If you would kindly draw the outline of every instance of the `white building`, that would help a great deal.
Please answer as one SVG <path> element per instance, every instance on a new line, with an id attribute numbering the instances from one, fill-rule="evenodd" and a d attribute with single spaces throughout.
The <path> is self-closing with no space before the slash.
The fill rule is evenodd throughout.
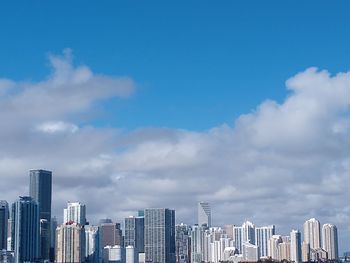
<path id="1" fill-rule="evenodd" d="M 127 246 L 125 249 L 125 263 L 138 263 L 138 254 L 134 247 L 132 246 Z"/>
<path id="2" fill-rule="evenodd" d="M 259 258 L 258 251 L 258 246 L 255 245 L 248 242 L 244 242 L 243 245 L 243 258 L 245 261 L 252 262 L 257 262 Z"/>
<path id="3" fill-rule="evenodd" d="M 304 223 L 304 241 L 309 244 L 311 249 L 316 249 L 321 248 L 321 242 L 320 227 L 320 223 L 317 219 L 313 218 L 311 218 Z"/>
<path id="4" fill-rule="evenodd" d="M 233 246 L 238 249 L 239 253 L 243 253 L 242 252 L 243 239 L 242 241 L 243 234 L 243 228 L 240 226 L 233 226 Z"/>
<path id="5" fill-rule="evenodd" d="M 64 223 L 71 222 L 73 222 L 81 225 L 85 225 L 86 223 L 86 209 L 85 205 L 84 205 L 79 202 L 68 202 L 67 204 L 67 208 L 64 209 Z"/>
<path id="6" fill-rule="evenodd" d="M 191 235 L 191 262 L 195 263 L 199 263 L 203 261 L 204 261 L 204 252 L 205 254 L 204 247 L 204 229 L 203 227 L 198 225 L 194 225 L 192 228 Z"/>
<path id="7" fill-rule="evenodd" d="M 270 238 L 274 235 L 275 235 L 275 226 L 273 225 L 269 225 L 271 226 L 256 227 L 255 230 L 255 243 L 258 247 L 259 253 L 259 258 L 262 257 L 267 257 L 268 255 L 268 242 Z"/>
<path id="8" fill-rule="evenodd" d="M 279 235 L 274 235 L 269 239 L 268 246 L 268 256 L 275 260 L 279 260 L 279 244 L 283 242 L 282 237 Z"/>
<path id="9" fill-rule="evenodd" d="M 85 257 L 87 262 L 92 263 L 98 263 L 99 261 L 99 253 L 100 249 L 99 242 L 99 228 L 96 226 L 85 226 Z"/>
<path id="10" fill-rule="evenodd" d="M 322 247 L 328 254 L 328 259 L 333 260 L 338 259 L 338 241 L 337 228 L 335 225 L 329 224 L 324 224 L 322 228 Z"/>
<path id="11" fill-rule="evenodd" d="M 108 246 L 104 247 L 103 252 L 103 262 L 106 263 L 125 263 L 125 249 L 118 245 L 114 246 Z"/>
<path id="12" fill-rule="evenodd" d="M 252 222 L 248 221 L 247 221 L 243 223 L 242 228 L 242 241 L 243 243 L 248 242 L 252 244 L 255 244 L 255 226 Z"/>
<path id="13" fill-rule="evenodd" d="M 296 263 L 301 263 L 302 261 L 302 256 L 301 239 L 301 235 L 300 231 L 296 230 L 292 230 L 290 234 L 290 259 Z"/>
<path id="14" fill-rule="evenodd" d="M 207 202 L 199 202 L 198 205 L 198 224 L 199 226 L 206 225 L 209 229 L 211 226 L 211 211 L 210 204 Z"/>

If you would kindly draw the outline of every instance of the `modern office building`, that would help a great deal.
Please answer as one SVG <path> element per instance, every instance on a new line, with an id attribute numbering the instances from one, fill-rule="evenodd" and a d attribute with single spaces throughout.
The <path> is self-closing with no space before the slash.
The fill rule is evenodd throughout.
<path id="1" fill-rule="evenodd" d="M 71 221 L 62 225 L 58 226 L 56 230 L 56 256 L 55 263 L 80 263 L 85 261 L 85 235 L 84 226 Z"/>
<path id="2" fill-rule="evenodd" d="M 124 238 L 122 230 L 121 225 L 120 223 L 116 223 L 115 226 L 115 245 L 120 245 L 118 246 L 124 247 Z"/>
<path id="3" fill-rule="evenodd" d="M 85 226 L 85 262 L 88 263 L 97 263 L 99 262 L 100 254 L 100 244 L 99 227 L 95 226 Z"/>
<path id="4" fill-rule="evenodd" d="M 50 236 L 50 262 L 54 262 L 55 258 L 55 252 L 56 234 L 56 230 L 58 223 L 57 224 L 57 219 L 58 218 L 54 217 L 52 219 L 51 217 Z"/>
<path id="5" fill-rule="evenodd" d="M 198 224 L 199 226 L 206 225 L 209 229 L 211 226 L 211 211 L 210 204 L 207 202 L 199 202 L 198 205 Z"/>
<path id="6" fill-rule="evenodd" d="M 273 225 L 269 225 L 271 226 L 256 227 L 255 230 L 255 243 L 258 247 L 259 253 L 259 258 L 262 257 L 267 257 L 268 255 L 268 242 L 270 238 L 274 235 L 275 235 L 275 226 Z"/>
<path id="7" fill-rule="evenodd" d="M 301 235 L 300 231 L 296 230 L 292 230 L 290 234 L 290 260 L 296 263 L 301 263 L 302 261 L 302 254 L 301 239 Z"/>
<path id="8" fill-rule="evenodd" d="M 51 230 L 50 232 L 51 220 L 51 212 L 52 190 L 52 171 L 40 170 L 30 170 L 30 184 L 29 195 L 39 204 L 40 218 L 40 246 L 41 248 L 40 253 L 43 260 L 50 260 L 50 238 Z"/>
<path id="9" fill-rule="evenodd" d="M 197 225 L 193 225 L 195 226 L 192 226 L 191 235 L 191 262 L 194 263 L 202 263 L 200 262 L 207 260 L 204 256 L 205 252 L 205 238 L 204 234 L 205 230 L 205 227 Z"/>
<path id="10" fill-rule="evenodd" d="M 73 223 L 79 224 L 83 226 L 86 225 L 87 221 L 86 220 L 86 206 L 82 204 L 79 202 L 68 202 L 67 204 L 67 208 L 64 209 L 64 219 L 63 223 L 70 223 L 75 222 Z"/>
<path id="11" fill-rule="evenodd" d="M 3 200 L 0 200 L 0 250 L 7 249 L 7 245 L 8 229 L 9 211 L 9 209 L 7 201 Z"/>
<path id="12" fill-rule="evenodd" d="M 243 239 L 242 241 L 243 234 L 243 230 L 242 226 L 233 226 L 233 245 L 238 251 L 241 255 L 243 252 Z"/>
<path id="13" fill-rule="evenodd" d="M 322 227 L 322 247 L 328 254 L 328 258 L 329 260 L 333 260 L 338 259 L 338 239 L 337 228 L 335 225 L 329 224 L 324 224 Z"/>
<path id="14" fill-rule="evenodd" d="M 170 209 L 162 208 L 151 208 L 149 209 L 145 209 L 145 258 L 146 262 L 169 263 L 175 263 L 175 211 Z"/>
<path id="15" fill-rule="evenodd" d="M 242 242 L 244 243 L 249 242 L 251 244 L 255 244 L 255 226 L 252 222 L 248 221 L 247 221 L 242 224 Z"/>
<path id="16" fill-rule="evenodd" d="M 125 234 L 124 243 L 125 247 L 130 246 L 134 247 L 135 251 L 137 251 L 137 253 L 143 253 L 144 251 L 144 217 L 137 217 L 132 216 L 125 218 Z"/>
<path id="17" fill-rule="evenodd" d="M 190 236 L 191 230 L 189 226 L 185 224 L 180 224 L 175 226 L 175 231 L 176 261 L 178 263 L 185 263 L 190 262 L 189 255 L 191 254 L 190 251 L 191 247 Z"/>
<path id="18" fill-rule="evenodd" d="M 40 222 L 39 205 L 33 198 L 29 197 L 20 197 L 12 206 L 11 212 L 12 228 L 12 236 L 11 240 L 12 242 L 12 246 L 15 256 L 15 263 L 34 262 L 40 259 Z"/>
<path id="19" fill-rule="evenodd" d="M 309 244 L 310 244 L 310 249 L 316 249 L 321 248 L 321 240 L 320 227 L 320 223 L 317 219 L 313 218 L 311 218 L 304 223 L 304 241 Z"/>
<path id="20" fill-rule="evenodd" d="M 110 219 L 104 219 L 100 220 L 100 227 L 99 225 L 100 231 L 100 242 L 101 248 L 108 246 L 112 247 L 117 245 L 123 247 L 124 245 L 124 239 L 122 235 L 122 231 L 120 223 L 115 223 Z"/>

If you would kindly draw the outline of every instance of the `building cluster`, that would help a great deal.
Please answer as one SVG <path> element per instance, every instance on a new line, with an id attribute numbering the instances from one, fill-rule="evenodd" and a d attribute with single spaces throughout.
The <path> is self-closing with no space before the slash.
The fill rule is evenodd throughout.
<path id="1" fill-rule="evenodd" d="M 331 224 L 325 224 L 321 227 L 320 222 L 313 218 L 304 223 L 303 235 L 297 230 L 292 230 L 289 236 L 277 235 L 274 225 L 264 226 L 256 226 L 248 220 L 241 225 L 226 225 L 222 227 L 212 227 L 210 204 L 206 202 L 198 202 L 198 221 L 196 225 L 175 224 L 175 211 L 167 208 L 149 208 L 139 211 L 133 216 L 125 218 L 124 222 L 114 222 L 110 219 L 101 219 L 97 225 L 90 225 L 86 217 L 86 206 L 79 202 L 69 202 L 63 212 L 63 222 L 58 224 L 57 219 L 51 215 L 52 182 L 52 172 L 44 170 L 30 170 L 29 196 L 20 196 L 10 207 L 6 201 L 0 201 L 0 263 L 48 262 L 67 263 L 166 263 L 239 262 L 246 261 L 255 262 L 261 259 L 284 260 L 296 262 L 303 262 L 333 260 L 338 258 L 338 245 L 337 228 Z"/>

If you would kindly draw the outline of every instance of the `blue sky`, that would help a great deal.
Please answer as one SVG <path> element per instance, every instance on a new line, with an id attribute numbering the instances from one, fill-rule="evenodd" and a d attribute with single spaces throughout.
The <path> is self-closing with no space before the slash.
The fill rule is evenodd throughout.
<path id="1" fill-rule="evenodd" d="M 292 228 L 302 229 L 302 223 L 313 216 L 324 222 L 338 225 L 341 251 L 349 250 L 350 234 L 350 211 L 348 186 L 350 182 L 350 75 L 349 71 L 350 37 L 349 1 L 288 1 L 102 1 L 16 1 L 0 2 L 0 153 L 1 197 L 11 202 L 28 191 L 28 184 L 24 179 L 31 167 L 53 170 L 53 214 L 60 218 L 67 200 L 86 203 L 90 223 L 108 217 L 119 221 L 145 207 L 168 207 L 176 209 L 177 222 L 195 223 L 196 202 L 205 200 L 212 204 L 214 225 L 240 224 L 247 219 L 259 226 L 276 224 L 277 232 L 288 235 Z M 101 206 L 100 200 L 114 200 Z"/>
<path id="2" fill-rule="evenodd" d="M 140 127 L 162 127 L 203 130 L 225 123 L 232 124 L 237 116 L 251 111 L 261 102 L 268 98 L 282 101 L 286 94 L 284 83 L 287 78 L 311 66 L 315 66 L 335 72 L 347 70 L 348 66 L 350 46 L 349 33 L 350 21 L 348 17 L 349 3 L 341 0 L 335 4 L 328 1 L 222 1 L 218 2 L 205 1 L 106 1 L 102 4 L 94 1 L 60 1 L 55 3 L 44 1 L 10 1 L 1 3 L 0 16 L 0 29 L 2 36 L 0 47 L 0 76 L 19 80 L 37 80 L 46 76 L 49 71 L 46 58 L 48 53 L 59 53 L 65 48 L 72 48 L 76 64 L 86 64 L 97 73 L 129 76 L 137 82 L 137 89 L 133 96 L 125 100 L 107 100 L 100 106 L 105 112 L 92 122 L 100 126 L 134 129 Z"/>

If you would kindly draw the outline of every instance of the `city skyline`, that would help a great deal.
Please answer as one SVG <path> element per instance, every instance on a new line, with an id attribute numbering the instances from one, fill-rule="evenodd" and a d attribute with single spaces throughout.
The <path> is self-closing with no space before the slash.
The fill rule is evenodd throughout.
<path id="1" fill-rule="evenodd" d="M 350 249 L 350 194 L 347 188 L 350 183 L 350 69 L 348 55 L 350 51 L 349 16 L 350 2 L 302 1 L 225 1 L 218 3 L 207 1 L 139 1 L 136 5 L 128 2 L 108 1 L 104 3 L 64 0 L 57 2 L 15 0 L 0 3 L 0 29 L 3 36 L 0 46 L 0 150 L 1 200 L 13 203 L 20 196 L 30 196 L 28 169 L 41 169 L 53 171 L 51 213 L 60 223 L 68 201 L 81 202 L 87 207 L 88 221 L 92 224 L 105 217 L 119 223 L 139 209 L 168 207 L 176 211 L 177 220 L 192 225 L 197 222 L 197 202 L 210 202 L 213 227 L 250 221 L 256 226 L 274 225 L 279 234 L 288 235 L 292 229 L 304 230 L 303 221 L 313 218 L 336 226 L 336 230 L 329 226 L 324 230 L 330 238 L 337 234 L 339 241 L 339 254 Z M 231 231 L 244 233 L 246 254 L 254 257 L 254 244 L 247 244 L 249 238 L 252 242 L 252 225 L 245 228 L 238 227 Z M 286 243 L 281 238 L 281 249 L 287 255 Z M 50 223 L 41 213 L 42 226 Z M 47 239 L 51 233 L 43 231 L 42 241 Z"/>

